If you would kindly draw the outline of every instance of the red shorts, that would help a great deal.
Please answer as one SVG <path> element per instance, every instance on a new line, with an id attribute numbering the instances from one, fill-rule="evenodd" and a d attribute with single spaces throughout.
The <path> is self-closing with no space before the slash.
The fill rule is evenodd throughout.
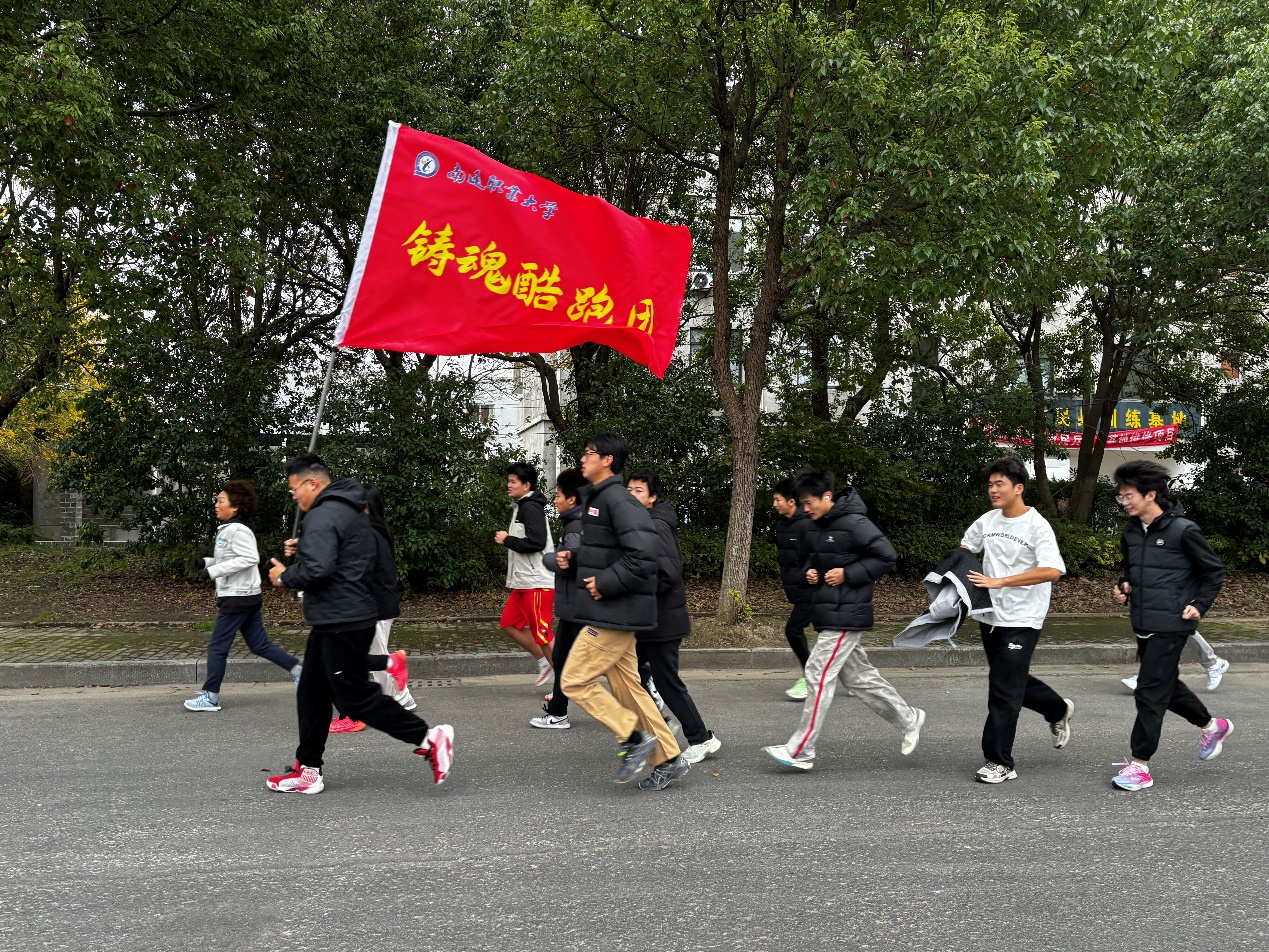
<path id="1" fill-rule="evenodd" d="M 554 589 L 514 589 L 510 592 L 501 615 L 500 627 L 510 627 L 520 629 L 529 628 L 538 644 L 549 644 L 552 640 L 551 620 L 553 613 Z"/>

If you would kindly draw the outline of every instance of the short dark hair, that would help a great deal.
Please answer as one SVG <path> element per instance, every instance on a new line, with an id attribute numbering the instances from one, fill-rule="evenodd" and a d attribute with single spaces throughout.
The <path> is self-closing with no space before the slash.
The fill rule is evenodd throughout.
<path id="1" fill-rule="evenodd" d="M 835 478 L 833 472 L 812 470 L 799 474 L 795 483 L 796 498 L 800 499 L 804 496 L 813 496 L 819 498 L 825 494 L 833 492 L 835 485 Z"/>
<path id="2" fill-rule="evenodd" d="M 600 456 L 610 456 L 614 459 L 611 467 L 612 473 L 620 473 L 627 458 L 629 449 L 626 440 L 619 435 L 611 432 L 605 431 L 590 437 L 584 444 L 584 449 L 592 449 Z"/>
<path id="3" fill-rule="evenodd" d="M 538 478 L 538 474 L 534 465 L 528 462 L 522 461 L 509 464 L 506 468 L 506 475 L 514 475 L 523 483 L 527 484 L 533 489 L 537 489 Z"/>
<path id="4" fill-rule="evenodd" d="M 579 468 L 574 467 L 561 471 L 556 478 L 556 489 L 566 498 L 579 499 L 580 490 L 588 483 Z"/>
<path id="5" fill-rule="evenodd" d="M 330 480 L 331 474 L 323 458 L 316 454 L 306 453 L 297 456 L 288 461 L 283 468 L 285 477 L 297 476 L 305 479 L 312 478 L 323 478 Z"/>
<path id="6" fill-rule="evenodd" d="M 229 480 L 222 487 L 230 505 L 236 510 L 236 516 L 244 518 L 249 517 L 258 509 L 259 497 L 252 483 L 246 480 Z"/>
<path id="7" fill-rule="evenodd" d="M 645 483 L 648 489 L 649 495 L 659 497 L 661 490 L 659 475 L 656 471 L 648 467 L 637 468 L 627 475 L 627 484 L 632 481 L 639 481 Z"/>
<path id="8" fill-rule="evenodd" d="M 1144 496 L 1153 491 L 1156 495 L 1156 503 L 1168 497 L 1170 476 L 1166 468 L 1153 460 L 1133 460 L 1117 467 L 1113 475 L 1113 480 L 1117 486 L 1132 488 Z"/>
<path id="9" fill-rule="evenodd" d="M 1001 475 L 1008 479 L 1012 484 L 1026 486 L 1028 482 L 1028 474 L 1025 466 L 1019 458 L 1014 456 L 1008 456 L 993 461 L 983 468 L 983 477 L 989 481 L 993 475 Z"/>
<path id="10" fill-rule="evenodd" d="M 792 477 L 787 477 L 775 483 L 771 488 L 772 495 L 778 495 L 790 500 L 796 500 L 797 485 L 796 480 Z"/>

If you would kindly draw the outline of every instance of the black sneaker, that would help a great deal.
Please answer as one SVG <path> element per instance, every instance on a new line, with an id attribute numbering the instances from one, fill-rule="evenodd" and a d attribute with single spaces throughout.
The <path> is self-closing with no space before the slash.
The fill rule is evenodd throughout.
<path id="1" fill-rule="evenodd" d="M 621 745 L 618 756 L 621 762 L 616 778 L 616 783 L 626 783 L 632 780 L 645 766 L 648 758 L 657 744 L 656 736 L 646 733 L 639 742 L 627 741 Z"/>
<path id="2" fill-rule="evenodd" d="M 680 778 L 687 773 L 691 765 L 682 754 L 672 760 L 664 762 L 656 766 L 649 775 L 640 781 L 638 785 L 641 790 L 648 791 L 660 791 L 673 781 Z"/>

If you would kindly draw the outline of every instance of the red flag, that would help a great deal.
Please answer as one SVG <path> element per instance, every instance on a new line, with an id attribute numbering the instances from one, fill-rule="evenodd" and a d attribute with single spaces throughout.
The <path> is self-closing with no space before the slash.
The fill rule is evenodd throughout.
<path id="1" fill-rule="evenodd" d="M 390 122 L 386 146 L 335 338 L 336 345 L 449 355 L 497 352 L 553 352 L 588 341 L 605 343 L 663 377 L 676 342 L 691 253 L 690 231 L 625 214 L 598 197 L 580 195 L 542 178 L 514 170 L 461 143 Z"/>

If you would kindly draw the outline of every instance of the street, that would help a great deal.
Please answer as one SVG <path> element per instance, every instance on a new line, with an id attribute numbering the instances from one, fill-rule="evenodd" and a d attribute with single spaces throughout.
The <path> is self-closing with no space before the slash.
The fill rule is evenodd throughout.
<path id="1" fill-rule="evenodd" d="M 576 708 L 569 732 L 529 729 L 542 697 L 523 677 L 503 676 L 415 685 L 423 718 L 456 726 L 455 766 L 446 785 L 432 786 L 429 766 L 403 745 L 373 731 L 332 737 L 326 754 L 326 792 L 309 797 L 266 792 L 263 778 L 289 766 L 296 740 L 293 686 L 226 683 L 221 714 L 190 714 L 180 706 L 190 686 L 0 691 L 2 856 L 0 950 L 446 950 L 903 950 L 907 952 L 1132 950 L 1259 950 L 1269 948 L 1265 866 L 1269 771 L 1263 715 L 1269 665 L 1242 665 L 1211 695 L 1187 666 L 1187 679 L 1214 712 L 1237 725 L 1220 758 L 1199 762 L 1194 728 L 1170 715 L 1153 765 L 1156 787 L 1136 794 L 1114 791 L 1108 782 L 1127 753 L 1133 701 L 1119 681 L 1129 669 L 1047 667 L 1036 673 L 1077 704 L 1072 743 L 1057 752 L 1040 717 L 1024 710 L 1015 750 L 1019 779 L 996 787 L 973 783 L 987 687 L 983 669 L 885 671 L 905 697 L 929 713 L 919 750 L 900 757 L 898 733 L 840 691 L 809 774 L 780 769 L 759 748 L 788 739 L 800 711 L 781 694 L 793 678 L 786 672 L 690 671 L 686 680 L 724 749 L 659 795 L 616 784 L 614 738 Z"/>

